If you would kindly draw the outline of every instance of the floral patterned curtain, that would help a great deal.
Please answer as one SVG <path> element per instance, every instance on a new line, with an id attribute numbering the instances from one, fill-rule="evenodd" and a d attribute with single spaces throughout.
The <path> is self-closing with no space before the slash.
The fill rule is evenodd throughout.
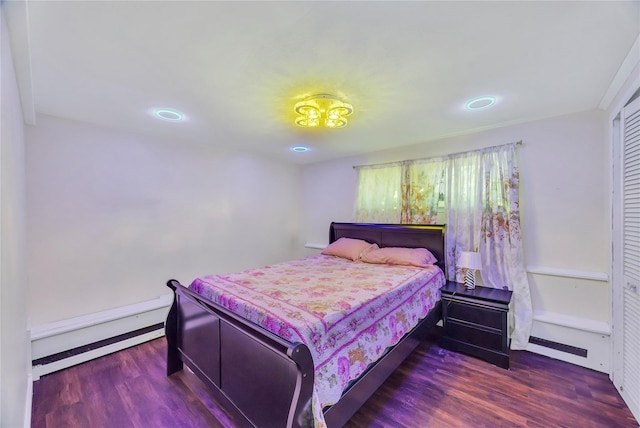
<path id="1" fill-rule="evenodd" d="M 401 210 L 402 223 L 407 224 L 436 224 L 438 220 L 439 203 L 444 203 L 444 180 L 445 164 L 442 159 L 430 159 L 407 162 L 404 164 L 402 180 L 402 212 Z"/>
<path id="2" fill-rule="evenodd" d="M 523 349 L 527 347 L 532 321 L 532 311 L 530 291 L 525 269 L 520 229 L 519 194 L 519 172 L 515 143 L 451 156 L 448 162 L 445 196 L 447 201 L 446 260 L 448 278 L 464 282 L 460 272 L 455 268 L 459 253 L 463 251 L 480 251 L 482 262 L 481 276 L 485 286 L 513 290 L 510 313 L 511 349 Z"/>

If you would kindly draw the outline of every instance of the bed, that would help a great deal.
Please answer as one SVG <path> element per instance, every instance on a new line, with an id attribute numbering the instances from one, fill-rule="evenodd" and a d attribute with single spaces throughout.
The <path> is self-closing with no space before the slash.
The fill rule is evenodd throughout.
<path id="1" fill-rule="evenodd" d="M 360 239 L 385 247 L 428 248 L 438 261 L 428 280 L 417 279 L 422 273 L 405 273 L 412 278 L 403 288 L 437 286 L 431 302 L 423 305 L 423 312 L 416 319 L 417 325 L 408 332 L 398 327 L 399 336 L 391 347 L 375 350 L 381 354 L 374 362 L 360 358 L 365 363 L 352 370 L 357 377 L 345 378 L 344 358 L 339 358 L 339 354 L 360 355 L 353 342 L 337 343 L 335 349 L 322 354 L 327 346 L 321 346 L 303 335 L 280 333 L 274 322 L 258 322 L 247 309 L 229 301 L 226 294 L 207 294 L 207 283 L 228 283 L 232 293 L 242 287 L 241 298 L 253 291 L 253 283 L 260 284 L 262 272 L 252 269 L 239 276 L 206 276 L 193 281 L 191 289 L 172 279 L 166 284 L 174 291 L 174 300 L 166 321 L 167 354 L 167 376 L 177 372 L 186 364 L 209 388 L 218 401 L 239 421 L 247 426 L 299 427 L 306 426 L 342 426 L 412 351 L 441 318 L 439 287 L 444 281 L 444 225 L 390 225 L 347 223 L 332 223 L 329 232 L 330 244 L 342 238 Z M 293 269 L 290 277 L 298 281 L 307 280 L 299 275 L 308 267 L 301 260 L 278 268 Z M 345 318 L 326 328 L 347 329 L 366 318 L 362 312 L 359 317 Z M 360 269 L 359 273 L 348 275 L 367 283 L 367 275 L 362 273 L 365 263 L 351 262 L 354 269 Z M 282 297 L 269 295 L 262 304 L 282 305 Z M 385 275 L 406 275 L 399 269 L 387 268 Z M 320 371 L 318 365 L 338 370 L 338 375 Z M 312 262 L 320 266 L 327 261 L 318 256 Z M 335 399 L 326 402 L 327 394 L 333 394 Z M 406 289 L 393 287 L 398 295 Z M 390 302 L 395 297 L 380 297 Z M 315 311 L 309 310 L 308 314 L 312 319 Z M 331 357 L 315 365 L 327 355 Z M 391 317 L 393 327 L 396 323 L 395 318 Z M 351 314 L 350 309 L 340 312 Z M 339 389 L 335 397 L 336 382 Z M 278 313 L 284 310 L 278 306 Z"/>

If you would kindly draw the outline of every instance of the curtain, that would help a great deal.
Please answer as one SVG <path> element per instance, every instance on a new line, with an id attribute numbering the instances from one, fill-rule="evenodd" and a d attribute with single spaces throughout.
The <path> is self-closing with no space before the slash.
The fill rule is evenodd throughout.
<path id="1" fill-rule="evenodd" d="M 457 267 L 457 262 L 462 251 L 477 251 L 480 243 L 482 214 L 482 189 L 481 170 L 482 166 L 481 157 L 471 152 L 451 156 L 448 160 L 445 195 L 447 208 L 445 240 L 447 276 L 449 280 L 464 283 L 464 271 Z"/>
<path id="2" fill-rule="evenodd" d="M 444 179 L 445 165 L 442 159 L 432 159 L 428 160 L 423 160 L 407 162 L 403 165 L 402 184 L 402 206 L 401 213 L 402 223 L 407 224 L 436 224 L 438 221 L 438 213 L 440 209 L 440 203 L 444 204 Z"/>
<path id="3" fill-rule="evenodd" d="M 524 349 L 528 344 L 532 321 L 532 309 L 529 284 L 524 265 L 524 258 L 520 225 L 519 188 L 519 172 L 515 145 L 510 145 L 501 150 L 495 150 L 485 155 L 485 163 L 489 163 L 492 167 L 485 166 L 485 179 L 488 188 L 485 197 L 485 209 L 483 215 L 482 230 L 483 242 L 480 253 L 484 255 L 484 259 L 493 263 L 486 263 L 482 273 L 483 282 L 495 288 L 506 287 L 513 291 L 511 316 L 512 318 L 511 349 Z"/>
<path id="4" fill-rule="evenodd" d="M 375 223 L 401 223 L 401 210 L 402 200 L 401 191 L 402 167 L 400 163 L 375 166 L 364 166 L 358 168 L 358 182 L 357 197 L 355 211 L 355 217 L 357 221 Z"/>
<path id="5" fill-rule="evenodd" d="M 481 276 L 485 286 L 513 290 L 510 312 L 511 349 L 523 349 L 527 347 L 532 321 L 532 311 L 530 291 L 525 269 L 520 228 L 519 195 L 519 171 L 515 144 L 510 144 L 452 156 L 448 160 L 445 196 L 447 200 L 446 261 L 448 279 L 464 282 L 460 271 L 455 268 L 460 251 L 480 251 L 482 262 Z"/>
<path id="6" fill-rule="evenodd" d="M 480 150 L 452 155 L 445 158 L 436 158 L 373 166 L 359 167 L 358 191 L 356 205 L 356 220 L 365 222 L 417 224 L 437 224 L 438 211 L 442 202 L 446 211 L 445 253 L 446 279 L 464 283 L 464 272 L 456 266 L 459 254 L 464 251 L 476 251 L 480 253 L 483 267 L 480 273 L 485 286 L 513 290 L 510 313 L 511 349 L 524 349 L 528 343 L 532 320 L 532 309 L 529 285 L 524 266 L 520 227 L 519 196 L 519 172 L 515 143 Z"/>

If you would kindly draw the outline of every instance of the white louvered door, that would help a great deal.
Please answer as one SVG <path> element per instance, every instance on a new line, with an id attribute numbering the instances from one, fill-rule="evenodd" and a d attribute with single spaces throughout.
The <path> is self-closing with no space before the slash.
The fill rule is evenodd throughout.
<path id="1" fill-rule="evenodd" d="M 637 99 L 624 108 L 620 120 L 622 165 L 621 164 L 622 182 L 621 206 L 622 256 L 622 283 L 614 283 L 614 287 L 618 287 L 617 299 L 614 298 L 614 312 L 621 311 L 614 318 L 614 363 L 617 367 L 614 373 L 614 381 L 625 401 L 636 417 L 640 421 L 640 99 Z"/>

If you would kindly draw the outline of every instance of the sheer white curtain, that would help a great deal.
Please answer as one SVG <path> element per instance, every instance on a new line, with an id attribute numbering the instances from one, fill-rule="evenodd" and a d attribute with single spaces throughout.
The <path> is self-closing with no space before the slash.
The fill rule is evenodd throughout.
<path id="1" fill-rule="evenodd" d="M 450 156 L 447 167 L 446 191 L 447 219 L 446 241 L 447 277 L 452 280 L 464 281 L 456 267 L 456 262 L 461 251 L 480 251 L 483 266 L 481 274 L 485 286 L 513 290 L 510 313 L 511 349 L 524 349 L 528 343 L 532 320 L 532 312 L 530 290 L 525 270 L 520 229 L 519 194 L 519 172 L 515 143 L 491 148 Z"/>
<path id="2" fill-rule="evenodd" d="M 402 196 L 401 194 L 402 186 L 402 167 L 401 163 L 390 164 L 358 167 L 358 182 L 357 197 L 355 211 L 355 217 L 357 221 L 375 223 L 401 223 Z"/>
<path id="3" fill-rule="evenodd" d="M 457 266 L 457 261 L 461 252 L 470 251 L 477 251 L 480 243 L 482 212 L 482 202 L 481 157 L 470 152 L 451 156 L 447 162 L 447 171 L 445 193 L 447 211 L 446 222 L 447 227 L 445 239 L 447 279 L 464 283 L 464 273 Z"/>

